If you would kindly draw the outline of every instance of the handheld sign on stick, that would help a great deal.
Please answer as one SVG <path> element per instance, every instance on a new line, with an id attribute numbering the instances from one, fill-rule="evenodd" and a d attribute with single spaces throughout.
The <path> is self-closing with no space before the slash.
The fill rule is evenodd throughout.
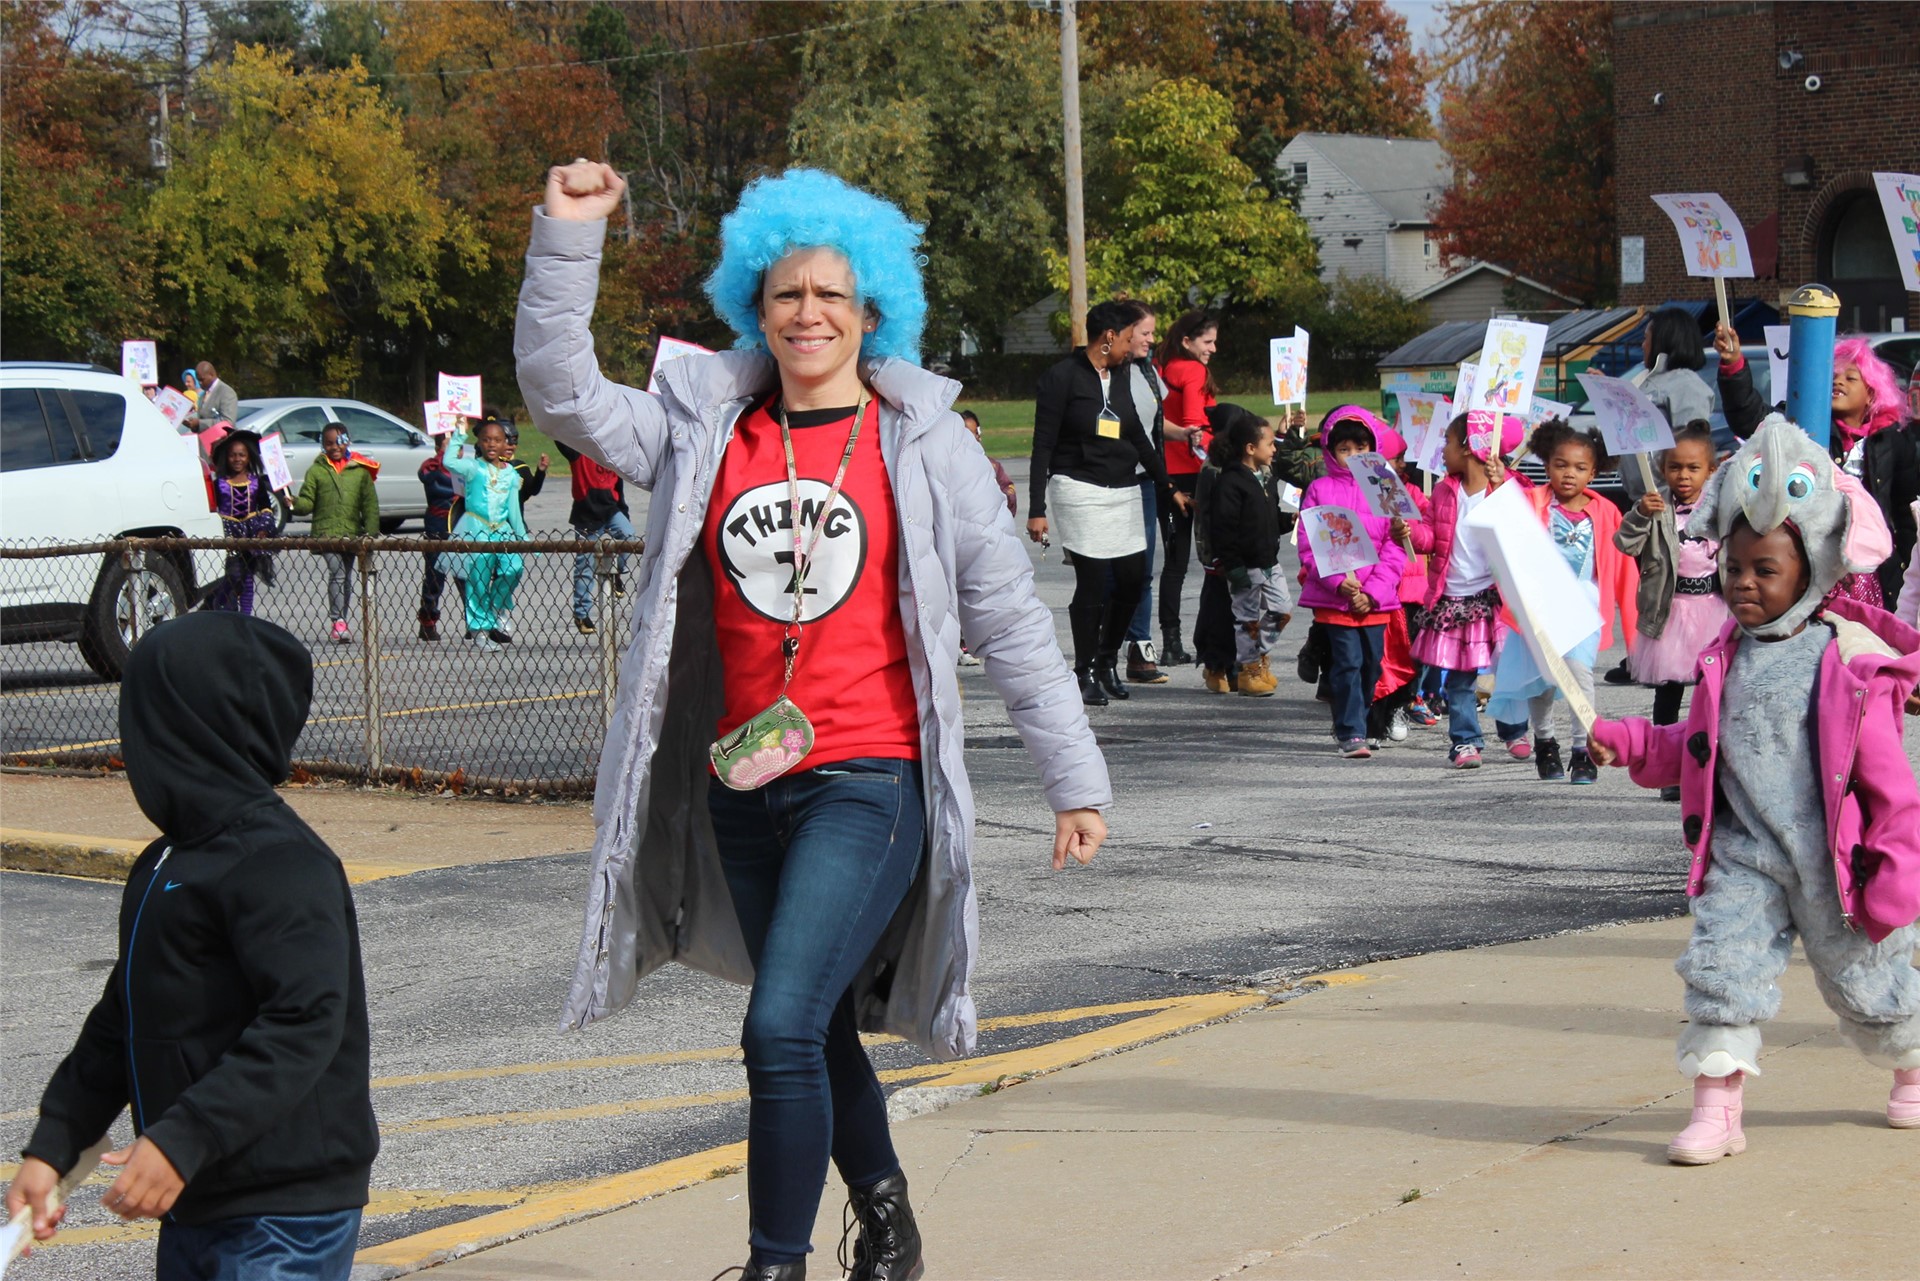
<path id="1" fill-rule="evenodd" d="M 1517 486 L 1502 485 L 1461 523 L 1463 536 L 1473 539 L 1492 568 L 1504 602 L 1519 625 L 1518 631 L 1540 669 L 1559 689 L 1584 730 L 1590 733 L 1596 716 L 1592 705 L 1575 681 L 1564 657 L 1601 629 L 1602 621 L 1595 603 L 1557 550 L 1524 491 Z"/>
<path id="2" fill-rule="evenodd" d="M 294 484 L 284 447 L 282 434 L 275 433 L 260 438 L 261 463 L 274 490 L 290 490 Z"/>
<path id="3" fill-rule="evenodd" d="M 482 376 L 453 376 L 443 372 L 438 375 L 438 399 L 445 412 L 456 413 L 466 418 L 475 419 L 482 417 Z"/>
<path id="4" fill-rule="evenodd" d="M 83 1152 L 72 1169 L 64 1174 L 49 1197 L 46 1208 L 50 1214 L 55 1213 L 76 1188 L 98 1168 L 101 1156 L 113 1148 L 110 1139 L 103 1136 L 100 1140 Z M 33 1209 L 24 1205 L 0 1231 L 0 1278 L 4 1277 L 10 1264 L 33 1245 Z"/>
<path id="5" fill-rule="evenodd" d="M 1754 271 L 1746 235 L 1739 219 L 1724 199 L 1715 193 L 1655 194 L 1651 198 L 1671 220 L 1679 236 L 1688 275 L 1714 278 L 1720 322 L 1731 327 L 1731 316 L 1724 283 L 1726 278 L 1754 278 Z"/>
<path id="6" fill-rule="evenodd" d="M 1674 441 L 1672 429 L 1665 416 L 1642 388 L 1630 382 L 1589 370 L 1576 375 L 1588 394 L 1600 431 L 1610 451 L 1618 457 L 1636 455 L 1648 493 L 1657 489 L 1649 456 L 1652 452 L 1672 448 Z"/>
<path id="7" fill-rule="evenodd" d="M 1378 563 L 1378 556 L 1360 514 L 1350 509 L 1334 505 L 1322 505 L 1302 510 L 1301 517 L 1316 564 L 1316 572 L 1323 577 L 1352 573 Z"/>
<path id="8" fill-rule="evenodd" d="M 1421 513 L 1392 464 L 1379 452 L 1364 452 L 1347 457 L 1346 464 L 1358 483 L 1370 513 L 1379 518 L 1391 520 L 1396 518 L 1410 522 L 1419 521 Z M 1409 534 L 1400 541 L 1409 556 L 1414 553 Z"/>
<path id="9" fill-rule="evenodd" d="M 157 386 L 159 382 L 158 370 L 157 345 L 154 340 L 124 340 L 122 347 L 122 375 L 144 386 Z"/>
<path id="10" fill-rule="evenodd" d="M 1270 371 L 1274 403 L 1278 406 L 1298 404 L 1304 407 L 1307 393 L 1308 359 L 1308 333 L 1296 325 L 1293 337 L 1287 338 L 1270 339 Z"/>
<path id="11" fill-rule="evenodd" d="M 1875 172 L 1873 176 L 1905 290 L 1920 293 L 1920 174 Z"/>

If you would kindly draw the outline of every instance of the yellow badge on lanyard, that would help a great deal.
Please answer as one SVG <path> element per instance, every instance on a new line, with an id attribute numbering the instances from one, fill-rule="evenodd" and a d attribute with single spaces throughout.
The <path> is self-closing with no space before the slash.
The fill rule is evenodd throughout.
<path id="1" fill-rule="evenodd" d="M 1121 422 L 1115 414 L 1110 411 L 1103 411 L 1096 420 L 1097 436 L 1109 439 L 1120 439 L 1122 434 L 1122 427 Z"/>

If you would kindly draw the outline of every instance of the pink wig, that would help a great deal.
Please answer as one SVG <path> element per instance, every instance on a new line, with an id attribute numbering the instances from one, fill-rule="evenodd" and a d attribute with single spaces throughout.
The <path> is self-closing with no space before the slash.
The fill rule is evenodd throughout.
<path id="1" fill-rule="evenodd" d="M 1869 342 L 1863 338 L 1855 337 L 1841 340 L 1835 344 L 1833 362 L 1836 374 L 1848 366 L 1856 367 L 1869 392 L 1869 404 L 1861 434 L 1871 434 L 1900 421 L 1904 408 L 1904 397 L 1891 367 L 1875 354 Z"/>

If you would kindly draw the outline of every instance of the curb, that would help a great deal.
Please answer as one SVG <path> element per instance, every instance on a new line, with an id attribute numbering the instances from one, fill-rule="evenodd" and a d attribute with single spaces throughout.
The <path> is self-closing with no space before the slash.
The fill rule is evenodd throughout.
<path id="1" fill-rule="evenodd" d="M 125 881 L 140 854 L 150 842 L 145 841 L 44 832 L 12 828 L 0 828 L 0 869 L 51 874 L 88 879 L 117 882 Z"/>

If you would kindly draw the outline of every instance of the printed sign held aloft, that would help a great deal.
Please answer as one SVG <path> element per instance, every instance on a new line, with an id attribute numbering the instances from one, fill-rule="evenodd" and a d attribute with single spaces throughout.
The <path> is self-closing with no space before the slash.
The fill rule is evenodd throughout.
<path id="1" fill-rule="evenodd" d="M 1679 235 L 1688 275 L 1698 277 L 1753 278 L 1754 272 L 1745 231 L 1738 217 L 1723 198 L 1713 193 L 1657 194 L 1651 198 L 1669 217 Z"/>
<path id="2" fill-rule="evenodd" d="M 670 362 L 690 354 L 711 354 L 711 350 L 694 343 L 662 335 L 657 341 L 656 352 L 647 388 L 648 393 L 659 392 L 659 374 L 663 367 Z"/>
<path id="3" fill-rule="evenodd" d="M 1770 381 L 1769 404 L 1776 404 L 1785 400 L 1789 376 L 1791 345 L 1791 325 L 1770 326 L 1764 326 L 1764 337 L 1767 348 Z"/>
<path id="4" fill-rule="evenodd" d="M 1469 410 L 1490 410 L 1497 414 L 1524 417 L 1530 405 L 1547 335 L 1547 326 L 1510 319 L 1496 319 L 1489 322 L 1481 354 L 1472 379 L 1471 398 L 1463 401 L 1456 392 L 1455 402 Z"/>
<path id="5" fill-rule="evenodd" d="M 1920 175 L 1876 172 L 1874 178 L 1904 286 L 1909 291 L 1920 292 Z"/>
<path id="6" fill-rule="evenodd" d="M 260 444 L 261 461 L 272 488 L 276 490 L 292 489 L 294 483 L 285 451 L 283 437 L 279 432 L 261 437 Z"/>
<path id="7" fill-rule="evenodd" d="M 1305 405 L 1307 392 L 1309 335 L 1297 325 L 1291 338 L 1275 338 L 1270 340 L 1270 367 L 1273 401 L 1278 406 Z"/>
<path id="8" fill-rule="evenodd" d="M 1342 575 L 1376 564 L 1378 555 L 1360 515 L 1348 508 L 1332 505 L 1322 505 L 1303 510 L 1300 515 L 1314 557 L 1316 572 L 1323 577 Z"/>
<path id="9" fill-rule="evenodd" d="M 1518 630 L 1540 670 L 1557 685 L 1581 725 L 1590 730 L 1596 715 L 1591 704 L 1572 677 L 1564 657 L 1599 630 L 1602 622 L 1597 607 L 1553 543 L 1523 491 L 1516 485 L 1502 485 L 1462 521 L 1462 537 L 1473 539 L 1493 571 L 1503 600 L 1519 624 Z"/>
<path id="10" fill-rule="evenodd" d="M 465 416 L 456 411 L 450 411 L 442 401 L 423 402 L 423 413 L 427 431 L 430 436 L 450 435 L 460 430 L 465 423 Z"/>
<path id="11" fill-rule="evenodd" d="M 1611 453 L 1617 456 L 1649 453 L 1673 447 L 1674 439 L 1672 429 L 1666 417 L 1643 389 L 1628 381 L 1588 370 L 1577 376 L 1588 395 L 1600 431 Z"/>
<path id="12" fill-rule="evenodd" d="M 122 375 L 144 386 L 155 386 L 159 385 L 157 346 L 154 340 L 124 340 L 122 350 Z"/>
<path id="13" fill-rule="evenodd" d="M 181 392 L 171 387 L 160 387 L 154 398 L 153 403 L 156 408 L 176 430 L 180 429 L 184 421 L 195 412 L 195 404 Z"/>
<path id="14" fill-rule="evenodd" d="M 1372 515 L 1385 519 L 1401 518 L 1410 521 L 1420 520 L 1420 509 L 1408 493 L 1404 484 L 1390 462 L 1379 452 L 1364 452 L 1348 456 L 1346 464 L 1360 486 L 1363 497 Z"/>
<path id="15" fill-rule="evenodd" d="M 1452 415 L 1451 402 L 1443 395 L 1410 392 L 1400 395 L 1397 430 L 1409 444 L 1407 459 L 1410 464 L 1431 475 L 1444 470 L 1443 459 L 1445 432 Z"/>
<path id="16" fill-rule="evenodd" d="M 438 400 L 444 412 L 458 414 L 464 418 L 477 419 L 482 416 L 482 376 L 453 376 L 443 372 L 438 375 Z"/>
<path id="17" fill-rule="evenodd" d="M 1573 410 L 1573 405 L 1545 399 L 1536 396 L 1531 399 L 1529 410 L 1523 418 L 1529 430 L 1550 419 L 1570 420 Z"/>

